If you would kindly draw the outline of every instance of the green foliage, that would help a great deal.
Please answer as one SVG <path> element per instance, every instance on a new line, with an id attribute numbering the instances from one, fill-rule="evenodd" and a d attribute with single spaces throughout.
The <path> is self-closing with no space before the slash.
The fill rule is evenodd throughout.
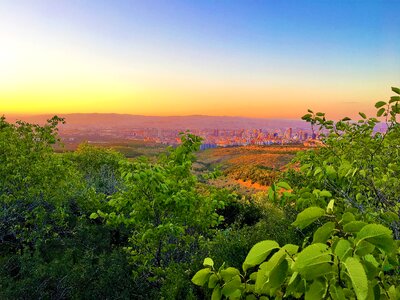
<path id="1" fill-rule="evenodd" d="M 400 142 L 400 125 L 398 121 L 400 110 L 400 98 L 396 95 L 388 101 L 380 101 L 376 103 L 377 117 L 368 118 L 361 112 L 362 120 L 354 121 L 347 117 L 337 122 L 325 119 L 325 115 L 312 112 L 302 117 L 314 127 L 317 127 L 322 138 L 323 146 L 317 149 L 299 153 L 295 162 L 301 166 L 299 171 L 291 170 L 285 173 L 282 179 L 293 188 L 293 193 L 272 193 L 270 199 L 283 205 L 294 202 L 299 210 L 312 206 L 324 207 L 329 200 L 334 198 L 336 202 L 342 202 L 360 211 L 365 217 L 367 222 L 375 222 L 380 223 L 392 229 L 396 238 L 400 238 L 399 204 L 400 194 L 400 169 L 399 160 L 400 154 L 398 146 Z M 391 88 L 395 93 L 399 89 Z M 379 122 L 379 116 L 383 123 Z"/>
<path id="2" fill-rule="evenodd" d="M 397 121 L 400 99 L 396 96 L 389 101 L 376 103 L 377 115 L 385 117 L 386 129 L 384 133 L 373 131 L 379 122 L 376 118 L 368 118 L 364 113 L 360 113 L 362 120 L 353 123 L 348 117 L 336 123 L 325 119 L 325 114 L 310 111 L 302 118 L 310 123 L 314 131 L 317 125 L 323 136 L 324 146 L 318 149 L 305 152 L 299 155 L 296 162 L 300 167 L 300 171 L 290 170 L 282 177 L 283 181 L 273 184 L 269 191 L 269 199 L 285 208 L 294 206 L 301 211 L 292 225 L 301 229 L 306 236 L 301 247 L 289 243 L 281 247 L 275 241 L 267 240 L 255 244 L 244 260 L 241 273 L 239 269 L 229 268 L 230 277 L 223 276 L 226 269 L 224 264 L 217 270 L 214 265 L 207 265 L 201 272 L 208 275 L 201 281 L 193 281 L 198 285 L 206 285 L 213 290 L 212 299 L 273 299 L 292 298 L 319 299 L 400 299 L 399 243 L 392 237 L 399 238 L 399 201 L 400 196 L 399 161 L 400 126 Z M 398 93 L 399 89 L 393 88 L 394 93 Z"/>
<path id="3" fill-rule="evenodd" d="M 124 161 L 120 165 L 124 188 L 110 197 L 108 203 L 108 207 L 91 214 L 90 218 L 103 220 L 111 227 L 123 227 L 129 234 L 129 242 L 125 249 L 128 253 L 131 265 L 135 268 L 133 278 L 144 278 L 156 287 L 162 286 L 171 267 L 178 263 L 183 265 L 193 260 L 193 251 L 199 248 L 198 239 L 205 235 L 210 234 L 210 229 L 217 226 L 224 219 L 216 213 L 216 209 L 224 207 L 225 201 L 229 195 L 214 189 L 209 189 L 199 192 L 200 187 L 195 176 L 191 174 L 192 163 L 195 157 L 193 152 L 199 149 L 201 139 L 188 133 L 181 136 L 182 144 L 175 149 L 170 148 L 168 154 L 161 156 L 154 164 L 144 159 L 133 162 Z"/>
<path id="4" fill-rule="evenodd" d="M 74 162 L 77 169 L 83 174 L 87 184 L 95 189 L 98 193 L 102 193 L 106 195 L 111 195 L 118 191 L 122 186 L 121 175 L 119 169 L 119 162 L 123 160 L 123 156 L 119 153 L 113 150 L 104 148 L 95 147 L 83 142 L 76 151 L 70 154 L 67 154 L 68 158 Z"/>
<path id="5" fill-rule="evenodd" d="M 217 231 L 215 235 L 212 239 L 203 242 L 204 255 L 208 255 L 215 258 L 215 263 L 220 264 L 224 262 L 228 266 L 240 268 L 248 252 L 254 244 L 267 239 L 276 240 L 279 244 L 294 243 L 300 243 L 304 236 L 300 231 L 290 225 L 293 220 L 292 210 L 284 211 L 268 203 L 263 209 L 263 214 L 255 224 L 251 224 L 245 225 L 236 223 L 226 228 Z"/>
<path id="6" fill-rule="evenodd" d="M 78 298 L 92 299 L 116 297 L 129 298 L 134 297 L 135 288 L 130 277 L 132 270 L 122 249 L 115 249 L 114 245 L 120 243 L 113 231 L 88 219 L 87 215 L 94 210 L 102 209 L 104 202 L 104 195 L 98 193 L 84 180 L 85 174 L 81 173 L 70 155 L 55 154 L 52 147 L 57 141 L 57 123 L 64 120 L 54 117 L 43 126 L 19 122 L 12 124 L 6 122 L 5 118 L 0 118 L 0 204 L 2 208 L 0 214 L 0 299 L 53 299 Z M 85 159 L 81 159 L 80 164 L 85 166 Z"/>
<path id="7" fill-rule="evenodd" d="M 370 224 L 353 233 L 348 233 L 343 230 L 343 220 L 332 211 L 325 216 L 332 220 L 320 228 L 328 227 L 327 242 L 321 242 L 317 239 L 299 251 L 299 246 L 288 244 L 282 247 L 274 241 L 268 240 L 257 243 L 249 252 L 243 263 L 243 275 L 238 269 L 221 267 L 218 271 L 212 263 L 205 264 L 205 268 L 196 273 L 192 280 L 194 284 L 202 286 L 207 284 L 217 294 L 216 299 L 247 299 L 253 296 L 260 297 L 284 298 L 289 297 L 311 299 L 342 299 L 346 298 L 369 299 L 378 299 L 382 298 L 393 299 L 400 297 L 400 291 L 397 285 L 399 280 L 398 259 L 399 248 L 393 239 L 392 231 L 380 224 Z M 225 276 L 226 271 L 232 276 Z M 207 257 L 206 262 L 213 261 Z"/>

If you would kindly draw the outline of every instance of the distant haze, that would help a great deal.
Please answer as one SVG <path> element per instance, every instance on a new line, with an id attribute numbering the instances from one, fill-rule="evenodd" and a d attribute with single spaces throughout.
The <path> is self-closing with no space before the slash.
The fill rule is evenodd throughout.
<path id="1" fill-rule="evenodd" d="M 72 129 L 77 128 L 81 129 L 88 128 L 154 128 L 177 129 L 248 129 L 271 128 L 286 128 L 290 127 L 297 128 L 310 128 L 306 122 L 300 120 L 284 119 L 252 118 L 221 116 L 205 116 L 201 115 L 187 116 L 151 116 L 120 114 L 63 114 L 59 117 L 64 117 L 66 121 L 64 128 Z M 14 122 L 19 119 L 29 122 L 42 124 L 54 115 L 44 115 L 20 116 L 14 115 L 6 117 L 8 121 Z"/>

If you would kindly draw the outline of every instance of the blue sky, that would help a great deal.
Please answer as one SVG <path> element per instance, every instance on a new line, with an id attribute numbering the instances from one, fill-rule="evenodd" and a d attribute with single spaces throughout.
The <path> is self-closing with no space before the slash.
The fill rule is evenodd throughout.
<path id="1" fill-rule="evenodd" d="M 337 114 L 368 109 L 378 98 L 390 95 L 390 86 L 400 85 L 400 1 L 128 1 L 27 1 L 15 0 L 0 3 L 0 37 L 5 46 L 0 61 L 4 65 L 0 74 L 0 93 L 3 86 L 3 99 L 9 99 L 15 106 L 5 105 L 3 110 L 11 112 L 26 111 L 36 112 L 60 110 L 69 112 L 93 110 L 96 103 L 98 111 L 128 112 L 146 114 L 181 114 L 242 115 L 265 117 L 297 117 L 310 106 L 327 110 L 336 109 Z M 359 107 L 344 105 L 342 103 L 360 103 Z M 289 104 L 293 111 L 284 110 Z M 287 103 L 283 107 L 276 103 Z"/>

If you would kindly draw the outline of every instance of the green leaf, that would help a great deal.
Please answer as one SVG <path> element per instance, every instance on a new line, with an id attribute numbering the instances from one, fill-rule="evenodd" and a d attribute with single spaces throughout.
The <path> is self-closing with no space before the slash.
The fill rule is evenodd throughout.
<path id="1" fill-rule="evenodd" d="M 340 239 L 335 246 L 334 251 L 334 253 L 339 259 L 343 261 L 350 255 L 351 255 L 352 249 L 351 243 L 347 240 L 343 239 Z"/>
<path id="2" fill-rule="evenodd" d="M 212 259 L 208 257 L 204 259 L 203 266 L 207 266 L 212 267 L 214 266 L 214 263 Z"/>
<path id="3" fill-rule="evenodd" d="M 299 247 L 298 245 L 291 244 L 287 244 L 282 247 L 282 250 L 286 251 L 289 255 L 293 255 L 297 254 Z"/>
<path id="4" fill-rule="evenodd" d="M 279 248 L 279 244 L 277 242 L 270 240 L 266 240 L 258 243 L 253 246 L 249 252 L 242 266 L 244 271 L 245 271 L 251 267 L 255 266 L 259 264 L 264 261 L 271 251 Z"/>
<path id="5" fill-rule="evenodd" d="M 372 254 L 366 254 L 368 255 L 364 256 L 364 260 L 363 264 L 365 269 L 368 280 L 373 280 L 378 274 L 380 270 L 379 268 L 378 270 L 379 264 L 376 260 Z"/>
<path id="6" fill-rule="evenodd" d="M 363 240 L 358 243 L 357 242 L 355 254 L 360 255 L 358 256 L 363 256 L 373 252 L 373 251 L 375 248 L 376 247 L 372 244 L 364 240 Z"/>
<path id="7" fill-rule="evenodd" d="M 385 108 L 380 108 L 377 112 L 377 117 L 381 117 L 385 111 Z"/>
<path id="8" fill-rule="evenodd" d="M 220 270 L 220 274 L 223 280 L 226 282 L 230 281 L 234 276 L 239 275 L 240 275 L 240 273 L 238 269 L 231 267 L 229 267 L 225 269 L 221 271 Z"/>
<path id="9" fill-rule="evenodd" d="M 325 197 L 331 198 L 332 196 L 333 195 L 329 192 L 330 191 L 324 190 L 320 192 L 320 196 Z"/>
<path id="10" fill-rule="evenodd" d="M 352 119 L 348 117 L 344 117 L 341 121 L 343 121 L 343 122 L 351 120 Z"/>
<path id="11" fill-rule="evenodd" d="M 341 300 L 345 299 L 345 295 L 344 295 L 342 287 L 336 284 L 331 284 L 329 290 L 331 297 L 334 300 Z"/>
<path id="12" fill-rule="evenodd" d="M 295 262 L 293 266 L 293 270 L 298 272 L 302 275 L 307 279 L 310 279 L 321 276 L 324 274 L 329 273 L 332 269 L 330 264 L 332 260 L 331 253 L 326 244 L 318 243 L 306 247 L 303 251 L 299 253 Z"/>
<path id="13" fill-rule="evenodd" d="M 364 269 L 362 265 L 359 261 L 359 260 L 353 257 L 348 257 L 344 263 L 343 263 L 351 280 L 352 284 L 358 300 L 362 300 L 367 299 L 368 293 L 368 282 L 366 274 Z"/>
<path id="14" fill-rule="evenodd" d="M 389 299 L 392 300 L 396 300 L 400 299 L 400 294 L 394 285 L 392 285 L 388 290 Z"/>
<path id="15" fill-rule="evenodd" d="M 209 279 L 208 282 L 208 288 L 214 288 L 217 284 L 219 280 L 217 275 L 216 274 L 212 274 Z"/>
<path id="16" fill-rule="evenodd" d="M 98 218 L 98 214 L 94 212 L 92 213 L 91 214 L 89 218 L 92 219 L 97 219 Z"/>
<path id="17" fill-rule="evenodd" d="M 368 118 L 367 117 L 365 113 L 361 112 L 359 112 L 359 115 L 364 119 Z"/>
<path id="18" fill-rule="evenodd" d="M 393 87 L 391 88 L 393 92 L 400 95 L 400 89 L 396 87 Z"/>
<path id="19" fill-rule="evenodd" d="M 268 276 L 269 278 L 269 284 L 270 288 L 275 289 L 281 286 L 281 285 L 285 280 L 287 276 L 287 274 L 289 267 L 288 262 L 285 258 L 279 265 L 275 267 L 270 271 Z"/>
<path id="20" fill-rule="evenodd" d="M 387 102 L 381 101 L 378 102 L 374 105 L 376 106 L 374 107 L 379 108 L 387 104 L 385 103 Z"/>
<path id="21" fill-rule="evenodd" d="M 322 168 L 318 167 L 317 167 L 314 172 L 314 176 L 315 176 L 322 172 Z"/>
<path id="22" fill-rule="evenodd" d="M 331 199 L 327 206 L 326 212 L 329 213 L 333 213 L 334 202 L 335 202 L 333 198 L 332 201 Z"/>
<path id="23" fill-rule="evenodd" d="M 202 286 L 206 283 L 209 278 L 211 273 L 212 273 L 210 269 L 209 268 L 205 268 L 200 270 L 193 276 L 192 281 L 195 285 Z"/>
<path id="24" fill-rule="evenodd" d="M 355 221 L 355 216 L 350 212 L 345 212 L 342 216 L 342 218 L 340 222 L 344 224 L 346 224 L 352 221 Z"/>
<path id="25" fill-rule="evenodd" d="M 390 104 L 396 102 L 400 101 L 400 96 L 392 96 L 389 102 Z"/>
<path id="26" fill-rule="evenodd" d="M 308 290 L 306 291 L 305 296 L 305 300 L 318 300 L 323 299 L 323 296 L 325 292 L 325 285 L 327 284 L 324 284 L 320 281 L 319 280 L 315 280 L 310 286 Z"/>
<path id="27" fill-rule="evenodd" d="M 313 243 L 326 243 L 326 242 L 329 238 L 331 235 L 331 234 L 335 228 L 335 223 L 331 222 L 327 222 L 322 226 L 318 228 L 315 232 L 313 236 Z"/>
<path id="28" fill-rule="evenodd" d="M 291 190 L 292 189 L 288 183 L 281 181 L 280 183 L 279 181 L 276 185 L 279 187 L 283 188 L 287 190 Z"/>
<path id="29" fill-rule="evenodd" d="M 392 235 L 392 231 L 386 227 L 382 225 L 378 224 L 368 224 L 361 229 L 357 235 L 358 244 L 359 243 L 364 240 L 365 240 L 379 248 L 387 252 L 391 252 L 394 246 Z"/>
<path id="30" fill-rule="evenodd" d="M 312 116 L 312 114 L 305 114 L 307 115 L 303 115 L 301 119 L 306 120 L 310 119 Z"/>
<path id="31" fill-rule="evenodd" d="M 275 252 L 272 256 L 267 262 L 267 270 L 270 271 L 272 270 L 280 264 L 286 257 L 286 251 L 282 249 L 278 250 L 280 251 Z"/>
<path id="32" fill-rule="evenodd" d="M 267 276 L 266 278 L 267 272 L 267 262 L 263 262 L 259 267 L 256 275 L 255 284 L 255 292 L 258 294 L 262 294 L 265 290 L 265 285 L 267 281 Z"/>
<path id="33" fill-rule="evenodd" d="M 316 207 L 310 207 L 299 213 L 296 219 L 291 225 L 296 226 L 302 229 L 303 229 L 321 217 L 324 216 L 325 212 L 322 208 Z"/>
<path id="34" fill-rule="evenodd" d="M 346 232 L 351 233 L 356 233 L 360 231 L 363 227 L 367 225 L 367 223 L 360 221 L 352 221 L 343 226 L 343 230 Z"/>
<path id="35" fill-rule="evenodd" d="M 217 285 L 213 290 L 211 298 L 211 300 L 220 300 L 222 298 L 221 289 L 220 285 Z"/>
<path id="36" fill-rule="evenodd" d="M 222 288 L 221 293 L 227 297 L 231 296 L 237 290 L 241 287 L 241 280 L 239 275 L 237 275 L 233 277 L 231 281 L 227 282 Z"/>

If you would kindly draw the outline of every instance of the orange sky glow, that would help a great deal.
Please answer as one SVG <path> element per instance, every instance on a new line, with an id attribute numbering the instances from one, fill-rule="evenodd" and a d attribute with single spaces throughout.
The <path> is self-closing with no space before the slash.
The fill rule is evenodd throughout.
<path id="1" fill-rule="evenodd" d="M 131 15 L 120 12 L 117 19 L 117 8 L 80 7 L 76 2 L 71 9 L 66 1 L 58 6 L 44 0 L 45 5 L 31 6 L 25 1 L 16 1 L 17 5 L 0 3 L 0 114 L 91 113 L 123 113 L 149 115 L 212 115 L 281 118 L 300 118 L 309 108 L 326 112 L 330 118 L 353 117 L 360 111 L 373 115 L 375 102 L 388 99 L 391 95 L 390 86 L 400 86 L 400 64 L 399 39 L 393 41 L 392 24 L 387 24 L 377 30 L 373 24 L 365 29 L 359 23 L 350 24 L 355 32 L 364 30 L 365 39 L 354 42 L 343 31 L 342 35 L 333 32 L 329 36 L 328 27 L 307 36 L 308 20 L 297 20 L 306 28 L 301 30 L 276 20 L 277 33 L 264 29 L 262 12 L 252 16 L 257 20 L 237 32 L 235 36 L 224 37 L 222 29 L 226 25 L 219 19 L 209 21 L 215 23 L 204 29 L 198 23 L 193 25 L 192 31 L 184 31 L 185 20 L 154 16 L 143 8 L 142 21 L 147 24 L 157 24 L 146 29 L 130 20 Z M 371 44 L 368 30 L 380 38 L 379 46 Z M 105 14 L 110 20 L 109 24 L 100 23 Z M 54 15 L 63 8 L 63 18 Z M 234 12 L 226 21 L 234 22 Z M 364 43 L 370 45 L 372 49 L 363 49 Z M 252 18 L 250 12 L 243 22 Z M 221 13 L 230 12 L 228 6 Z M 174 31 L 170 38 L 168 29 Z M 45 22 L 42 16 L 50 16 Z M 343 45 L 337 45 L 343 38 Z M 169 28 L 164 32 L 162 26 Z"/>

